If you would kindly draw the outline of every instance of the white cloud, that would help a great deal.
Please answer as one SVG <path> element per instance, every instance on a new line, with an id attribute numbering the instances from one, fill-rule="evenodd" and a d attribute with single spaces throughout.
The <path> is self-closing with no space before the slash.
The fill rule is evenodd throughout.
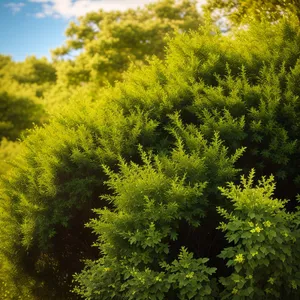
<path id="1" fill-rule="evenodd" d="M 79 0 L 75 1 L 69 0 L 29 0 L 30 2 L 39 3 L 42 5 L 42 11 L 35 16 L 39 17 L 52 16 L 58 15 L 65 18 L 78 17 L 84 15 L 89 12 L 94 11 L 101 9 L 106 11 L 115 10 L 125 10 L 129 8 L 136 8 L 145 4 L 152 2 L 152 0 Z"/>
<path id="2" fill-rule="evenodd" d="M 26 6 L 25 5 L 23 2 L 15 3 L 11 2 L 4 5 L 4 6 L 9 8 L 10 10 L 11 8 L 12 13 L 15 14 L 21 11 L 22 7 Z"/>
<path id="3" fill-rule="evenodd" d="M 78 17 L 84 15 L 89 12 L 94 11 L 101 9 L 106 11 L 115 10 L 119 10 L 123 11 L 130 8 L 136 9 L 135 8 L 144 6 L 144 5 L 152 2 L 155 0 L 74 0 L 28 0 L 29 2 L 38 3 L 42 5 L 42 10 L 36 14 L 36 17 L 41 18 L 48 16 L 55 17 L 59 17 L 57 16 L 68 18 L 74 17 Z M 204 3 L 206 0 L 199 0 L 198 3 Z"/>

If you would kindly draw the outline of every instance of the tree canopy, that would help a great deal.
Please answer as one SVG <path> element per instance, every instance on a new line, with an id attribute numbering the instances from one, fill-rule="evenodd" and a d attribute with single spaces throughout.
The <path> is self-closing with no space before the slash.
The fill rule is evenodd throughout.
<path id="1" fill-rule="evenodd" d="M 235 24 L 240 24 L 244 22 L 249 22 L 249 18 L 253 18 L 258 20 L 265 19 L 272 21 L 280 19 L 282 15 L 291 13 L 295 15 L 300 22 L 300 0 L 261 0 L 257 1 L 247 0 L 237 0 L 233 1 L 227 0 L 208 0 L 206 6 L 211 12 L 218 12 L 221 17 L 226 17 L 231 20 Z"/>
<path id="2" fill-rule="evenodd" d="M 34 126 L 34 124 L 40 124 L 46 119 L 45 104 L 42 100 L 44 92 L 56 82 L 56 69 L 45 59 L 38 59 L 33 56 L 28 58 L 23 62 L 15 62 L 8 56 L 0 55 L 0 140 L 4 137 L 11 140 L 15 140 L 20 137 L 21 133 L 25 130 Z"/>
<path id="3" fill-rule="evenodd" d="M 59 79 L 64 81 L 66 84 L 75 85 L 91 81 L 95 81 L 101 85 L 108 81 L 111 83 L 122 78 L 122 72 L 128 69 L 130 63 L 140 64 L 145 62 L 146 58 L 155 55 L 161 58 L 164 56 L 164 49 L 166 44 L 165 35 L 167 34 L 172 35 L 177 32 L 182 32 L 196 29 L 202 24 L 203 20 L 196 7 L 196 1 L 183 0 L 179 1 L 171 0 L 164 0 L 144 6 L 146 7 L 133 10 L 131 9 L 124 12 L 117 11 L 107 12 L 102 11 L 90 13 L 83 17 L 80 17 L 77 22 L 71 22 L 66 32 L 67 40 L 65 45 L 53 51 L 54 57 L 59 58 L 66 58 L 74 52 L 79 54 L 75 56 L 75 59 L 67 60 L 58 65 L 58 73 Z"/>

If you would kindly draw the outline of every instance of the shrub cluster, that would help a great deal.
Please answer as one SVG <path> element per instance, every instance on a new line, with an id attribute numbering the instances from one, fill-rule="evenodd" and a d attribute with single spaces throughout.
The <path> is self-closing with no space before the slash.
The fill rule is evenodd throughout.
<path id="1" fill-rule="evenodd" d="M 179 35 L 170 40 L 165 60 L 153 59 L 147 67 L 132 69 L 125 76 L 125 82 L 100 90 L 96 99 L 83 92 L 61 111 L 56 113 L 45 127 L 35 129 L 24 142 L 24 148 L 15 166 L 3 183 L 1 211 L 6 211 L 15 225 L 10 227 L 0 226 L 0 236 L 10 244 L 0 246 L 0 253 L 6 262 L 16 262 L 31 281 L 26 283 L 36 297 L 73 298 L 70 292 L 72 276 L 76 271 L 74 292 L 87 299 L 297 299 L 299 283 L 299 218 L 297 196 L 300 180 L 298 173 L 300 129 L 299 122 L 300 33 L 297 21 L 284 19 L 274 23 L 253 24 L 249 28 L 223 35 L 210 24 L 196 32 Z M 236 185 L 239 173 L 246 174 L 250 173 L 249 180 L 242 178 L 242 187 Z M 252 168 L 256 169 L 257 177 L 266 176 L 255 186 Z M 90 229 L 97 235 L 96 247 L 90 247 L 95 238 Z M 225 186 L 228 181 L 235 182 L 220 191 L 218 187 Z M 82 259 L 86 259 L 86 267 L 79 273 L 83 266 Z M 272 173 L 277 182 L 277 190 L 274 184 Z M 289 202 L 276 199 L 291 198 Z M 91 219 L 87 228 L 83 225 Z"/>

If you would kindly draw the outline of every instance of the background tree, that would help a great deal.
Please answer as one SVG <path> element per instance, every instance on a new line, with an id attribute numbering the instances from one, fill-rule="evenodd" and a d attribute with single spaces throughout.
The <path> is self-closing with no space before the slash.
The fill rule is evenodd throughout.
<path id="1" fill-rule="evenodd" d="M 146 58 L 155 55 L 161 58 L 164 56 L 164 48 L 166 44 L 165 35 L 168 34 L 172 35 L 176 32 L 182 32 L 197 29 L 202 23 L 202 18 L 196 7 L 196 1 L 183 0 L 179 1 L 171 0 L 163 0 L 152 4 L 146 5 L 145 8 L 133 10 L 131 9 L 124 12 L 115 11 L 111 12 L 106 12 L 102 11 L 90 13 L 83 17 L 79 17 L 78 22 L 71 22 L 66 32 L 67 40 L 65 45 L 53 51 L 55 58 L 65 58 L 72 54 L 74 50 L 80 52 L 75 59 L 66 60 L 58 64 L 58 78 L 67 84 L 75 85 L 91 81 L 95 81 L 102 86 L 107 81 L 111 83 L 122 78 L 122 72 L 128 69 L 130 63 L 140 64 L 145 62 Z"/>
<path id="2" fill-rule="evenodd" d="M 9 168 L 7 161 L 15 157 L 19 148 L 19 143 L 15 141 L 20 138 L 27 130 L 34 127 L 34 125 L 39 125 L 47 120 L 47 115 L 46 111 L 50 105 L 44 102 L 44 93 L 50 89 L 56 81 L 56 70 L 52 64 L 45 59 L 38 59 L 34 56 L 26 58 L 25 62 L 15 62 L 8 56 L 0 55 L 0 141 L 1 145 L 0 150 L 1 164 L 0 169 L 0 173 L 4 174 Z"/>
<path id="3" fill-rule="evenodd" d="M 248 0 L 236 0 L 232 1 L 228 0 L 208 0 L 205 6 L 209 11 L 217 13 L 218 17 L 225 17 L 235 24 L 240 24 L 244 22 L 249 22 L 249 17 L 259 20 L 264 19 L 268 19 L 269 21 L 273 21 L 279 19 L 285 14 L 291 13 L 297 16 L 298 21 L 300 21 L 300 0 L 266 0 L 268 1 L 260 0 L 256 1 Z"/>
<path id="4" fill-rule="evenodd" d="M 42 105 L 25 96 L 17 97 L 6 92 L 0 92 L 0 138 L 6 137 L 11 140 L 15 140 L 20 137 L 20 134 L 25 130 L 33 126 L 34 123 L 40 123 L 44 113 Z"/>
<path id="5" fill-rule="evenodd" d="M 10 57 L 4 56 L 0 56 L 0 115 L 0 140 L 4 137 L 11 140 L 16 140 L 25 129 L 32 128 L 34 123 L 39 124 L 46 120 L 45 104 L 42 99 L 45 91 L 51 87 L 56 82 L 56 69 L 45 59 L 38 59 L 34 57 L 29 57 L 23 62 L 13 62 Z"/>

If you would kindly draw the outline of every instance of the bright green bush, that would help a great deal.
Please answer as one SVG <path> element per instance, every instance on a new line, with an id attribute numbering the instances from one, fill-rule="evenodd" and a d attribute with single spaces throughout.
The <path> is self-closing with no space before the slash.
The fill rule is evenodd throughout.
<path id="1" fill-rule="evenodd" d="M 204 219 L 216 205 L 218 198 L 215 192 L 219 183 L 229 178 L 234 178 L 236 171 L 233 166 L 238 157 L 242 154 L 243 150 L 238 150 L 236 154 L 231 157 L 227 157 L 226 149 L 216 136 L 209 145 L 197 130 L 192 133 L 184 132 L 187 137 L 178 137 L 177 145 L 170 156 L 154 157 L 151 164 L 151 158 L 142 153 L 143 166 L 121 162 L 119 175 L 107 170 L 110 180 L 106 183 L 114 192 L 115 196 L 111 196 L 107 199 L 114 205 L 115 210 L 111 211 L 107 209 L 97 210 L 101 217 L 101 221 L 96 219 L 89 224 L 99 236 L 98 244 L 104 255 L 103 261 L 98 262 L 92 267 L 90 272 L 85 272 L 77 278 L 80 282 L 84 282 L 86 286 L 81 294 L 90 299 L 109 299 L 112 294 L 120 298 L 124 297 L 130 299 L 166 299 L 166 296 L 175 299 L 190 299 L 196 296 L 205 299 L 212 299 L 212 290 L 210 278 L 215 269 L 204 266 L 208 259 L 194 259 L 193 254 L 188 252 L 184 245 L 190 248 L 195 247 L 194 252 L 198 257 L 200 253 L 208 253 L 209 244 L 203 245 L 201 250 L 196 251 L 195 243 L 201 243 L 201 238 L 206 234 L 200 229 Z M 215 219 L 205 222 L 205 231 L 212 233 L 216 226 Z M 190 234 L 194 233 L 193 241 L 189 241 L 185 235 L 189 227 Z M 189 140 L 194 140 L 193 144 L 187 146 Z M 113 278 L 119 278 L 116 284 Z M 91 289 L 89 282 L 94 282 Z M 92 280 L 95 275 L 97 280 Z"/>
<path id="2" fill-rule="evenodd" d="M 69 291 L 73 274 L 84 268 L 81 259 L 91 259 L 82 273 L 76 275 L 76 293 L 88 299 L 108 299 L 114 295 L 116 299 L 145 299 L 149 298 L 190 299 L 197 296 L 202 299 L 232 292 L 235 271 L 217 256 L 225 249 L 234 245 L 226 241 L 222 232 L 216 229 L 221 219 L 216 210 L 217 206 L 233 212 L 232 203 L 220 195 L 218 187 L 236 179 L 238 172 L 248 173 L 255 166 L 258 176 L 274 174 L 277 184 L 275 198 L 290 198 L 287 208 L 289 212 L 299 204 L 295 199 L 300 182 L 297 167 L 299 160 L 299 71 L 300 35 L 297 21 L 285 19 L 273 24 L 255 24 L 250 28 L 224 36 L 211 26 L 192 33 L 179 35 L 170 41 L 165 60 L 153 59 L 148 67 L 129 71 L 124 82 L 97 92 L 78 91 L 74 99 L 52 118 L 44 128 L 35 129 L 25 141 L 21 156 L 5 182 L 1 198 L 10 200 L 13 206 L 11 213 L 18 225 L 14 227 L 15 235 L 2 232 L 8 241 L 13 236 L 20 236 L 10 246 L 21 269 L 36 282 L 33 292 L 42 299 L 48 295 L 64 299 L 73 298 Z M 293 229 L 282 212 L 281 228 L 288 228 L 297 241 L 296 221 Z M 89 247 L 96 237 L 83 225 L 91 218 L 95 218 L 89 224 L 98 237 L 98 249 Z M 259 297 L 264 287 L 258 274 L 258 290 L 251 292 Z M 294 260 L 287 259 L 286 274 L 288 280 L 288 268 L 297 269 Z M 277 258 L 278 244 L 271 242 L 265 247 L 273 247 Z M 283 296 L 289 296 L 288 286 L 286 290 L 273 290 Z M 298 257 L 292 240 L 286 239 Z M 92 209 L 101 214 L 96 220 Z M 26 249 L 20 257 L 17 250 Z M 222 286 L 217 280 L 225 277 Z M 272 217 L 264 215 L 266 223 Z M 9 262 L 12 257 L 2 254 Z"/>
<path id="3" fill-rule="evenodd" d="M 221 189 L 223 195 L 229 198 L 233 203 L 234 211 L 230 213 L 224 209 L 218 208 L 219 213 L 227 220 L 221 223 L 220 229 L 226 233 L 226 238 L 233 246 L 225 248 L 221 253 L 220 257 L 227 260 L 227 266 L 235 268 L 229 277 L 220 279 L 226 290 L 222 294 L 223 298 L 240 299 L 299 299 L 300 270 L 299 263 L 300 254 L 299 241 L 300 236 L 299 223 L 299 213 L 295 214 L 288 213 L 285 208 L 286 201 L 281 201 L 271 198 L 275 190 L 275 186 L 273 177 L 262 179 L 257 186 L 253 187 L 254 172 L 251 172 L 248 180 L 242 177 L 242 187 L 231 184 L 225 189 Z"/>
<path id="4" fill-rule="evenodd" d="M 193 259 L 193 254 L 183 247 L 179 253 L 179 260 L 174 260 L 170 266 L 166 261 L 172 259 L 174 247 L 171 240 L 180 240 L 180 228 L 174 220 L 182 220 L 184 215 L 190 217 L 186 209 L 189 204 L 193 205 L 193 201 L 186 199 L 187 194 L 176 186 L 177 198 L 169 192 L 161 193 L 160 185 L 166 190 L 174 185 L 168 184 L 161 175 L 154 191 L 156 195 L 148 198 L 147 193 L 152 185 L 146 185 L 164 169 L 162 164 L 156 160 L 155 164 L 159 164 L 159 170 L 150 176 L 141 176 L 140 172 L 124 171 L 122 176 L 113 173 L 108 183 L 116 192 L 116 196 L 109 199 L 115 203 L 116 209 L 114 213 L 105 209 L 97 212 L 101 215 L 101 219 L 95 219 L 88 225 L 99 235 L 98 244 L 104 257 L 97 261 L 87 263 L 85 270 L 74 278 L 80 284 L 73 290 L 86 299 L 111 299 L 112 295 L 116 299 L 234 299 L 295 299 L 299 298 L 300 268 L 298 263 L 300 256 L 299 244 L 300 232 L 300 219 L 299 210 L 295 213 L 288 213 L 285 208 L 286 202 L 271 198 L 275 190 L 274 177 L 264 178 L 253 188 L 254 173 L 252 169 L 248 179 L 242 178 L 242 186 L 230 183 L 227 188 L 220 188 L 221 192 L 233 202 L 233 207 L 228 210 L 218 207 L 218 213 L 227 220 L 220 223 L 219 229 L 223 231 L 230 246 L 222 250 L 218 257 L 225 259 L 227 267 L 233 269 L 227 277 L 212 277 L 217 268 L 204 266 L 210 259 Z M 194 214 L 201 206 L 201 199 L 194 201 Z M 135 193 L 144 194 L 144 199 L 140 197 L 138 201 L 131 196 Z M 168 205 L 159 196 L 167 194 Z M 145 161 L 145 167 L 138 167 L 144 170 L 149 168 L 149 161 Z M 185 202 L 186 207 L 180 207 L 176 201 Z M 190 236 L 194 242 L 202 236 Z M 211 245 L 201 244 L 201 251 Z M 205 221 L 205 230 L 212 230 Z M 205 187 L 199 198 L 205 197 Z M 185 239 L 185 244 L 190 246 L 191 241 Z M 166 223 L 172 224 L 172 228 L 165 227 Z M 205 219 L 200 214 L 198 221 Z M 172 159 L 172 163 L 176 165 L 177 161 Z M 224 288 L 217 284 L 217 279 Z M 126 170 L 129 166 L 121 166 Z M 208 206 L 202 213 L 208 210 Z M 160 201 L 157 205 L 155 200 Z"/>

